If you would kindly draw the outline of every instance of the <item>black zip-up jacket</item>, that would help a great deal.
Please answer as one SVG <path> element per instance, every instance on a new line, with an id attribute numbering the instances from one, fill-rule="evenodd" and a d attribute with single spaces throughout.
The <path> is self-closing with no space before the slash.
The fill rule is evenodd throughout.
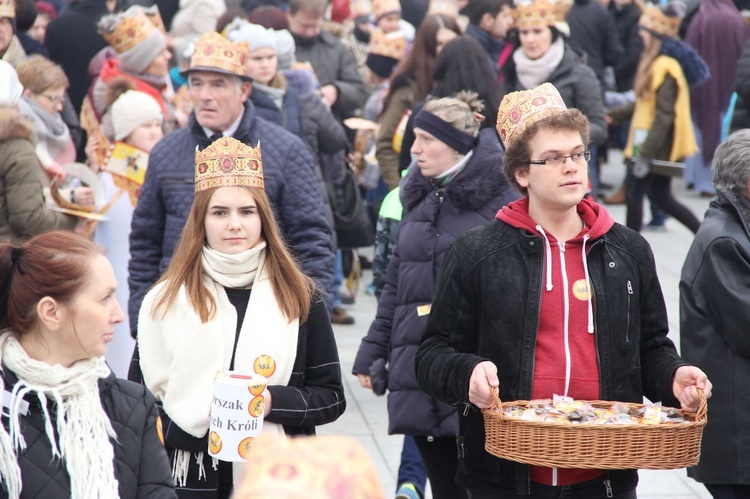
<path id="1" fill-rule="evenodd" d="M 468 403 L 469 380 L 474 366 L 488 359 L 497 365 L 501 400 L 529 400 L 531 394 L 540 303 L 544 277 L 544 242 L 541 236 L 511 226 L 500 220 L 494 220 L 469 232 L 457 240 L 447 252 L 438 279 L 430 317 L 416 356 L 415 365 L 419 386 L 428 393 L 448 403 L 462 406 L 460 419 L 458 483 L 465 488 L 507 494 L 529 494 L 529 467 L 525 465 L 493 457 L 484 450 L 485 433 L 482 413 Z M 641 235 L 616 223 L 607 233 L 590 243 L 587 262 L 594 294 L 594 315 L 596 344 L 600 373 L 600 399 L 642 403 L 642 396 L 672 406 L 679 405 L 672 392 L 673 371 L 686 363 L 680 359 L 672 342 L 667 338 L 668 326 L 667 314 L 650 247 Z M 613 491 L 633 489 L 637 484 L 637 473 L 634 469 L 607 472 Z"/>

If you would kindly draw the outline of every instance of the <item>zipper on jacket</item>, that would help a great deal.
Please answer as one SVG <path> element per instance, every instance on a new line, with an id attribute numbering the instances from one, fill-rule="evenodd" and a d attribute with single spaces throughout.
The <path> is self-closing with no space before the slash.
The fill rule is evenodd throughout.
<path id="1" fill-rule="evenodd" d="M 633 292 L 632 284 L 629 279 L 627 282 L 627 289 L 628 293 L 627 302 L 627 312 L 626 329 L 626 333 L 625 338 L 627 343 L 629 343 L 629 330 L 630 326 L 631 304 L 631 300 L 634 293 Z"/>
<path id="2" fill-rule="evenodd" d="M 470 403 L 466 402 L 468 403 L 465 403 L 465 407 L 463 412 L 463 416 L 466 417 L 468 416 L 470 408 Z"/>
<path id="3" fill-rule="evenodd" d="M 565 366 L 565 383 L 564 396 L 568 396 L 568 395 L 572 365 L 571 367 L 571 357 L 569 339 L 569 320 L 570 310 L 568 288 L 568 280 L 565 259 L 565 242 L 557 242 L 560 250 L 561 270 L 562 277 L 564 308 L 563 312 L 564 316 L 563 330 L 564 336 Z"/>
<path id="4" fill-rule="evenodd" d="M 604 483 L 606 491 L 606 497 L 608 498 L 612 498 L 614 497 L 613 492 L 611 485 L 611 481 L 608 479 L 603 481 L 605 482 Z"/>

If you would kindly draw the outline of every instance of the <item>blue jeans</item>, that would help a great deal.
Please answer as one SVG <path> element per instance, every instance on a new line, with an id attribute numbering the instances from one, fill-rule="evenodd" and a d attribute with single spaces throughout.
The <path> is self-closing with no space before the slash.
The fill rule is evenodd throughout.
<path id="1" fill-rule="evenodd" d="M 397 480 L 397 487 L 404 483 L 408 482 L 414 485 L 421 497 L 424 497 L 427 475 L 423 461 L 412 435 L 405 435 L 403 445 Z"/>

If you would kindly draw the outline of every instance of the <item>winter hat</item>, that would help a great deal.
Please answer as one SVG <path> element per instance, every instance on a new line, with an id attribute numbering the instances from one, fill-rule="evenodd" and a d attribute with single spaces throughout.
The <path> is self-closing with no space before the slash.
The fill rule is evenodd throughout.
<path id="1" fill-rule="evenodd" d="M 115 141 L 120 141 L 125 139 L 138 127 L 152 120 L 157 119 L 163 123 L 163 115 L 162 110 L 159 104 L 154 98 L 147 94 L 139 91 L 132 90 L 128 90 L 119 97 L 111 106 L 111 115 Z"/>
<path id="2" fill-rule="evenodd" d="M 235 28 L 227 32 L 227 38 L 232 42 L 246 41 L 250 47 L 250 53 L 260 48 L 269 47 L 277 52 L 276 37 L 273 30 L 264 27 L 260 25 L 247 22 L 239 22 Z"/>
<path id="3" fill-rule="evenodd" d="M 13 107 L 18 101 L 23 91 L 23 87 L 20 82 L 16 71 L 10 63 L 0 60 L 0 107 Z"/>
<path id="4" fill-rule="evenodd" d="M 685 13 L 685 6 L 678 0 L 672 0 L 666 4 L 658 6 L 650 5 L 644 6 L 640 1 L 635 4 L 641 9 L 642 13 L 639 22 L 640 27 L 644 28 L 653 33 L 662 37 L 674 38 L 678 36 L 680 26 Z"/>
<path id="5" fill-rule="evenodd" d="M 276 54 L 279 70 L 283 70 L 290 69 L 296 62 L 296 47 L 293 36 L 291 34 L 288 30 L 276 30 L 274 34 L 276 38 Z"/>
<path id="6" fill-rule="evenodd" d="M 121 67 L 125 70 L 137 74 L 142 73 L 160 53 L 166 49 L 167 43 L 164 34 L 155 27 L 141 7 L 136 5 L 121 13 L 107 15 L 101 18 L 97 26 L 99 32 L 111 47 L 117 52 Z"/>

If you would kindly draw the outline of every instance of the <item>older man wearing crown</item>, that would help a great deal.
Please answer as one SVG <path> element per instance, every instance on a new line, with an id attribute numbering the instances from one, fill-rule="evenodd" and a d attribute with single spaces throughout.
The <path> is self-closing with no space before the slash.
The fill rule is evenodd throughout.
<path id="1" fill-rule="evenodd" d="M 636 497 L 637 470 L 565 469 L 523 464 L 493 457 L 486 451 L 483 415 L 478 409 L 492 407 L 496 401 L 493 389 L 503 401 L 545 399 L 560 395 L 580 400 L 612 400 L 641 403 L 644 397 L 695 412 L 699 405 L 699 387 L 710 397 L 711 384 L 703 372 L 681 360 L 668 336 L 667 314 L 650 247 L 640 235 L 615 222 L 604 208 L 586 199 L 589 122 L 578 109 L 567 109 L 557 89 L 548 82 L 534 89 L 510 93 L 501 101 L 496 128 L 506 149 L 503 168 L 508 180 L 525 196 L 498 211 L 496 219 L 458 239 L 447 252 L 438 279 L 430 317 L 415 359 L 418 383 L 426 392 L 448 403 L 464 406 L 458 440 L 459 468 L 457 480 L 475 499 L 584 497 L 629 499 Z"/>
<path id="2" fill-rule="evenodd" d="M 26 54 L 20 41 L 15 34 L 15 9 L 14 0 L 0 0 L 0 59 L 9 63 L 15 68 L 26 59 Z"/>
<path id="3" fill-rule="evenodd" d="M 322 199 L 315 178 L 313 161 L 303 142 L 285 130 L 256 116 L 255 109 L 248 99 L 252 87 L 245 71 L 249 48 L 246 42 L 231 43 L 217 33 L 211 32 L 198 39 L 186 75 L 194 108 L 188 126 L 169 134 L 155 146 L 150 155 L 148 171 L 133 218 L 130 240 L 129 285 L 130 289 L 129 312 L 134 336 L 141 302 L 145 294 L 169 263 L 190 210 L 194 191 L 194 157 L 196 149 L 202 150 L 219 136 L 231 136 L 248 145 L 262 144 L 266 191 L 281 229 L 303 269 L 326 293 L 331 291 L 334 260 L 332 245 L 332 230 L 324 216 Z"/>

